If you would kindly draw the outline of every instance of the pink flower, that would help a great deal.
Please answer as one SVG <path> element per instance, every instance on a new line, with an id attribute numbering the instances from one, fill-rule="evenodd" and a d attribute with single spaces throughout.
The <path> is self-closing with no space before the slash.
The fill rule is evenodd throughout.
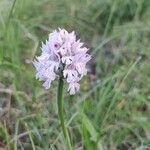
<path id="1" fill-rule="evenodd" d="M 70 95 L 74 95 L 75 93 L 79 91 L 80 87 L 80 84 L 78 83 L 69 83 L 69 87 L 68 90 L 70 94 Z"/>
<path id="2" fill-rule="evenodd" d="M 75 70 L 75 66 L 71 65 L 67 65 L 63 71 L 63 75 L 65 79 L 66 77 L 66 80 L 68 83 L 77 82 L 79 81 L 79 75 L 76 69 Z"/>
<path id="3" fill-rule="evenodd" d="M 91 59 L 91 55 L 87 54 L 88 49 L 85 47 L 83 47 L 83 43 L 80 42 L 80 40 L 76 40 L 76 37 L 74 31 L 70 33 L 65 30 L 66 29 L 61 29 L 59 28 L 57 32 L 55 29 L 55 31 L 49 34 L 49 37 L 47 41 L 46 39 L 45 45 L 43 42 L 41 48 L 42 52 L 41 56 L 35 58 L 37 59 L 33 62 L 33 63 L 36 69 L 36 78 L 40 80 L 40 81 L 44 81 L 43 86 L 47 89 L 49 89 L 52 81 L 56 79 L 56 77 L 60 75 L 60 72 L 63 72 L 63 76 L 66 81 L 69 85 L 68 92 L 69 90 L 70 95 L 72 95 L 79 91 L 80 87 L 79 83 L 78 83 L 84 75 L 86 75 L 87 71 L 86 66 L 87 62 Z"/>

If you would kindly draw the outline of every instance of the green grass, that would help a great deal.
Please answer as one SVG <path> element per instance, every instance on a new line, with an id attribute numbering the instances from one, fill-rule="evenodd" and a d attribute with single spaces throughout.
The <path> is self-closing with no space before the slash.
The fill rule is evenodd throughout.
<path id="1" fill-rule="evenodd" d="M 67 0 L 0 0 L 0 149 L 21 150 L 66 150 L 62 132 L 60 128 L 57 113 L 57 103 L 56 99 L 57 81 L 54 82 L 50 90 L 44 90 L 40 82 L 35 80 L 35 71 L 32 64 L 34 57 L 40 53 L 41 42 L 46 39 L 49 33 L 58 27 L 65 28 L 70 31 L 75 30 L 77 34 L 85 43 L 90 49 L 93 58 L 89 66 L 89 74 L 81 82 L 81 92 L 71 97 L 65 92 L 64 100 L 66 124 L 69 130 L 73 145 L 75 150 L 146 150 L 150 149 L 150 123 L 149 119 L 150 113 L 150 20 L 150 0 L 74 0 L 76 1 Z"/>

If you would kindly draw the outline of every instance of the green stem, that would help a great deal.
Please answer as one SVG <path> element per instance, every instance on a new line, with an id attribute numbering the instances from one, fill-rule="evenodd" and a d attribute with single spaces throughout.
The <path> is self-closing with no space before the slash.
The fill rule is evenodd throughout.
<path id="1" fill-rule="evenodd" d="M 60 77 L 59 81 L 57 97 L 58 110 L 58 114 L 60 121 L 64 137 L 67 144 L 67 146 L 68 150 L 72 150 L 71 141 L 66 127 L 65 126 L 64 120 L 63 107 L 62 100 L 63 102 L 63 85 L 64 83 L 62 77 Z"/>

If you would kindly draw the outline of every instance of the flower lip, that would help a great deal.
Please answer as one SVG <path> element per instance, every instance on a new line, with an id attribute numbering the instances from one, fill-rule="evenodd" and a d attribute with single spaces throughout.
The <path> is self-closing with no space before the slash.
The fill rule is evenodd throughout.
<path id="1" fill-rule="evenodd" d="M 57 50 L 58 49 L 60 48 L 60 44 L 59 43 L 55 43 L 54 46 Z"/>

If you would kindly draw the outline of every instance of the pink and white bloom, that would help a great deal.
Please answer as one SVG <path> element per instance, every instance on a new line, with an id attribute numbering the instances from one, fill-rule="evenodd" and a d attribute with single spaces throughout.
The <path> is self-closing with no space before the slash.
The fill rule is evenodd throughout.
<path id="1" fill-rule="evenodd" d="M 33 63 L 36 69 L 36 78 L 44 82 L 43 85 L 46 89 L 49 89 L 52 81 L 56 79 L 56 77 L 60 75 L 60 71 L 61 72 L 63 77 L 65 80 L 69 85 L 68 90 L 70 94 L 70 95 L 74 95 L 80 88 L 80 84 L 78 83 L 81 79 L 83 76 L 87 74 L 86 63 L 91 59 L 91 55 L 87 54 L 88 49 L 85 47 L 83 47 L 83 43 L 76 39 L 76 36 L 74 31 L 70 33 L 65 30 L 66 29 L 60 29 L 56 30 L 49 34 L 48 41 L 47 39 L 45 43 L 46 44 L 42 43 L 41 51 L 42 50 L 41 56 L 36 57 L 36 59 Z"/>
<path id="2" fill-rule="evenodd" d="M 75 93 L 79 91 L 80 87 L 80 84 L 75 82 L 73 83 L 69 83 L 69 86 L 68 90 L 70 94 L 70 95 L 74 95 Z"/>

